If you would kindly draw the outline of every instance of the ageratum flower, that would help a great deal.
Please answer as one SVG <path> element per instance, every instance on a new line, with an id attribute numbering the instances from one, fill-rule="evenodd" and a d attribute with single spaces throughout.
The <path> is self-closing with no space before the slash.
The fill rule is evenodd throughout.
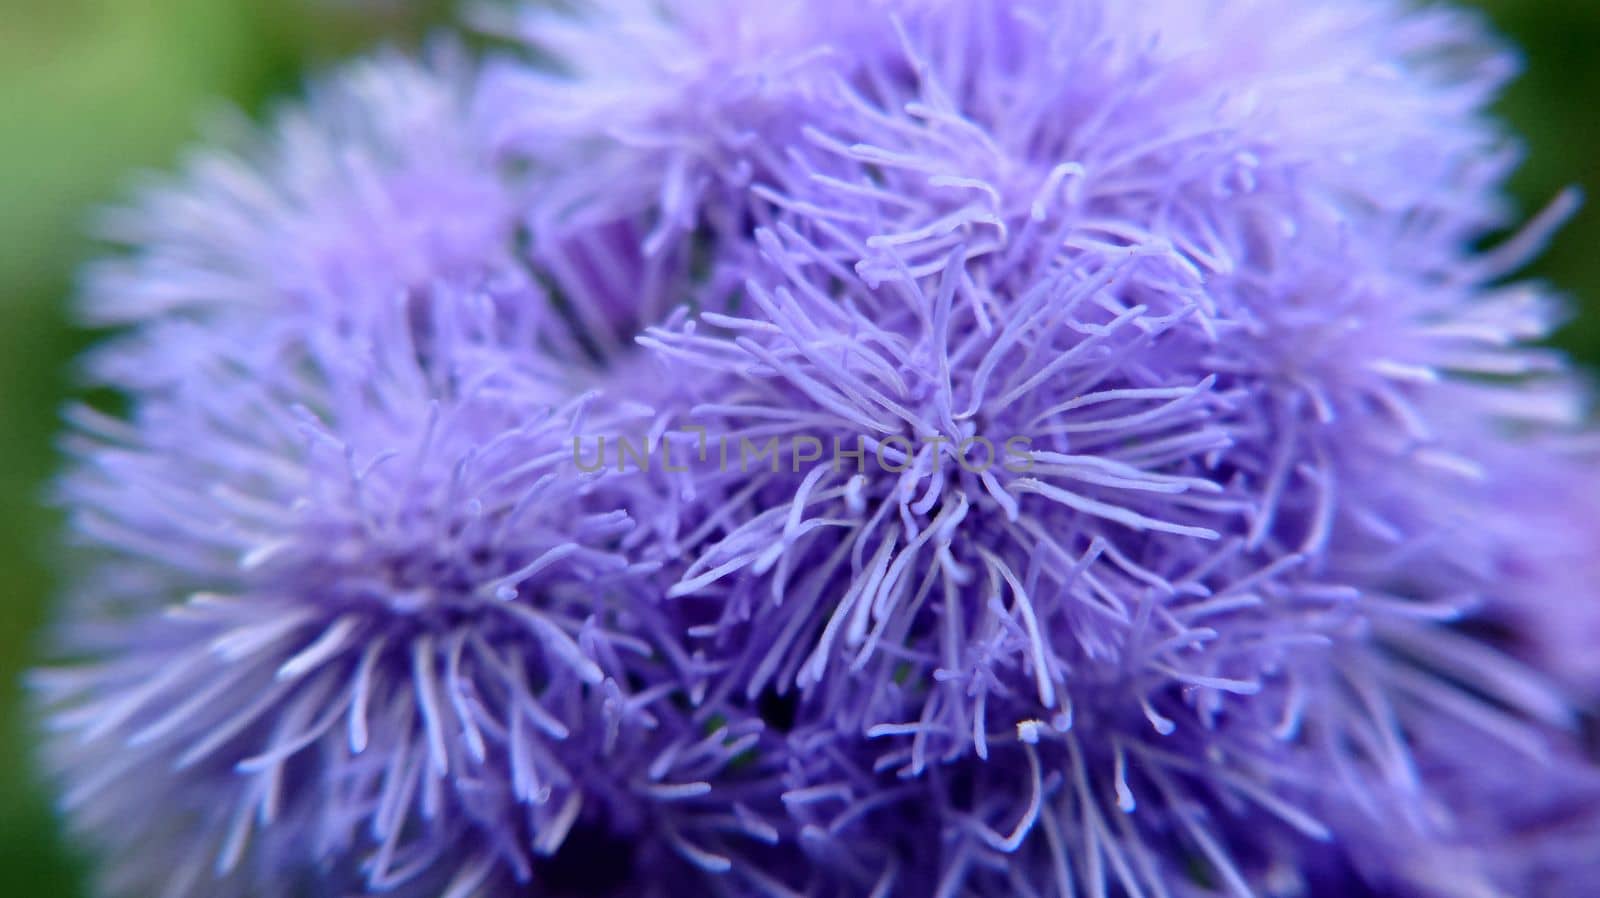
<path id="1" fill-rule="evenodd" d="M 1559 853 L 1596 827 L 1566 698 L 1468 625 L 1535 606 L 1563 553 L 1536 551 L 1526 527 L 1480 525 L 1543 447 L 1578 428 L 1581 394 L 1560 358 L 1530 347 L 1552 327 L 1555 304 L 1539 287 L 1503 285 L 1572 206 L 1568 197 L 1495 252 L 1475 249 L 1509 218 L 1500 192 L 1514 155 L 1485 109 L 1512 66 L 1472 17 L 1381 0 L 746 2 L 607 0 L 570 13 L 532 5 L 488 23 L 529 52 L 422 66 L 387 59 L 348 74 L 237 157 L 212 155 L 114 220 L 130 251 L 90 279 L 92 320 L 125 328 L 91 367 L 131 400 L 127 420 L 79 411 L 63 493 L 94 562 L 68 609 L 62 666 L 38 677 L 70 818 L 109 852 L 110 889 L 184 895 L 494 895 L 1115 896 L 1580 895 L 1585 871 Z M 1512 814 L 1501 786 L 1469 776 L 1480 762 L 1525 790 Z"/>
<path id="2" fill-rule="evenodd" d="M 1567 709 L 1536 677 L 1461 639 L 1451 625 L 1502 591 L 1456 494 L 1480 488 L 1488 449 L 1462 436 L 1575 425 L 1581 409 L 1558 360 L 1525 344 L 1550 332 L 1553 304 L 1535 288 L 1497 286 L 1571 207 L 1566 197 L 1498 253 L 1474 257 L 1471 246 L 1503 219 L 1504 140 L 1481 111 L 1510 67 L 1470 17 L 1379 4 L 1220 4 L 1201 15 L 1185 4 L 1045 3 L 854 5 L 837 31 L 814 35 L 820 17 L 775 39 L 737 8 L 712 24 L 691 7 L 659 7 L 592 27 L 530 25 L 533 44 L 568 51 L 567 74 L 499 73 L 532 98 L 515 147 L 536 158 L 542 126 L 569 132 L 623 184 L 608 191 L 580 165 L 550 165 L 551 204 L 535 206 L 573 245 L 617 230 L 640 235 L 644 260 L 701 252 L 703 277 L 680 277 L 700 311 L 646 331 L 643 347 L 688 375 L 664 415 L 680 457 L 709 458 L 711 470 L 670 471 L 638 518 L 660 532 L 658 558 L 680 574 L 670 593 L 717 618 L 695 632 L 733 660 L 724 688 L 732 698 L 799 701 L 793 784 L 809 848 L 867 890 L 992 895 L 1023 881 L 1043 892 L 1162 894 L 1206 882 L 1236 893 L 1340 891 L 1295 870 L 1337 868 L 1377 887 L 1453 895 L 1495 888 L 1496 869 L 1455 860 L 1473 855 L 1418 774 L 1412 733 L 1460 717 L 1484 740 L 1535 754 Z M 883 746 L 866 762 L 808 764 L 828 735 Z M 921 840 L 872 813 L 904 804 L 938 820 Z M 615 55 L 655 77 L 591 72 L 586 61 Z M 1001 464 L 1000 445 L 1025 437 L 1019 465 Z M 1014 786 L 974 789 L 999 764 Z M 654 85 L 629 95 L 608 76 Z M 686 62 L 664 49 L 705 45 Z M 1089 862 L 1064 866 L 1064 844 Z"/>
<path id="3" fill-rule="evenodd" d="M 585 501 L 589 484 L 566 469 L 567 442 L 587 418 L 605 424 L 570 357 L 571 330 L 514 256 L 513 188 L 473 152 L 453 75 L 385 59 L 337 76 L 311 106 L 285 114 L 259 159 L 203 156 L 186 183 L 145 199 L 146 220 L 123 212 L 134 250 L 90 284 L 97 315 L 137 325 L 96 360 L 94 371 L 129 394 L 129 420 L 76 409 L 63 497 L 95 569 L 82 582 L 63 635 L 74 664 L 38 676 L 52 729 L 46 754 L 65 782 L 64 805 L 77 828 L 108 851 L 106 891 L 132 895 L 479 895 L 526 887 L 540 894 L 725 894 L 733 885 L 700 882 L 694 874 L 731 867 L 730 854 L 776 837 L 762 816 L 776 805 L 754 715 L 694 701 L 702 667 L 680 647 L 684 629 L 638 562 L 619 551 L 631 523 L 624 511 Z"/>

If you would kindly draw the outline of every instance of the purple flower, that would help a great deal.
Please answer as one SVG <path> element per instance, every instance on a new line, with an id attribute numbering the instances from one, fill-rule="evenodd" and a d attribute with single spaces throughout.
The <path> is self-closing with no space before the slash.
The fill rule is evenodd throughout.
<path id="1" fill-rule="evenodd" d="M 131 400 L 127 419 L 77 410 L 62 495 L 92 563 L 67 608 L 61 666 L 37 677 L 68 815 L 109 853 L 110 890 L 174 894 L 1037 896 L 1577 895 L 1583 875 L 1551 846 L 1595 831 L 1593 802 L 1560 786 L 1599 776 L 1571 735 L 1575 708 L 1536 668 L 1561 666 L 1547 640 L 1515 661 L 1477 623 L 1537 632 L 1576 619 L 1580 546 L 1530 536 L 1528 525 L 1594 530 L 1593 510 L 1559 495 L 1588 465 L 1555 466 L 1548 446 L 1581 430 L 1583 392 L 1561 358 L 1537 347 L 1559 310 L 1539 287 L 1503 284 L 1573 207 L 1567 196 L 1497 250 L 1473 249 L 1508 220 L 1501 189 L 1513 156 L 1485 109 L 1512 66 L 1472 17 L 1392 3 L 881 0 L 701 4 L 609 0 L 573 14 L 529 7 L 484 23 L 527 48 L 476 66 L 448 53 L 428 66 L 387 58 L 348 71 L 237 155 L 210 155 L 112 220 L 128 250 L 88 280 L 90 318 L 124 328 L 91 367 Z M 1468 775 L 1480 761 L 1527 788 L 1527 802 L 1501 814 L 1502 790 Z M 1517 469 L 1537 462 L 1549 479 L 1524 496 Z"/>
<path id="2" fill-rule="evenodd" d="M 1466 644 L 1449 628 L 1496 587 L 1451 498 L 1485 477 L 1477 451 L 1447 431 L 1464 417 L 1480 433 L 1575 423 L 1579 410 L 1557 360 L 1522 343 L 1549 332 L 1552 305 L 1532 289 L 1494 287 L 1571 207 L 1568 197 L 1498 253 L 1474 259 L 1468 245 L 1500 220 L 1501 138 L 1478 112 L 1508 68 L 1467 19 L 1440 13 L 1224 4 L 1215 23 L 1074 4 L 927 4 L 883 20 L 884 43 L 860 43 L 853 19 L 831 81 L 800 67 L 792 80 L 743 80 L 621 100 L 582 137 L 635 178 L 608 192 L 581 167 L 553 165 L 550 218 L 581 235 L 615 227 L 654 235 L 644 257 L 671 255 L 671 233 L 705 235 L 708 276 L 690 285 L 701 312 L 649 330 L 639 342 L 690 382 L 657 409 L 679 456 L 707 461 L 704 433 L 720 438 L 709 470 L 670 473 L 636 516 L 660 532 L 659 558 L 682 571 L 670 594 L 705 605 L 719 619 L 696 633 L 736 659 L 729 689 L 749 700 L 798 694 L 801 721 L 882 745 L 867 768 L 899 770 L 915 807 L 952 807 L 939 765 L 1000 764 L 1020 786 L 942 821 L 938 855 L 900 866 L 895 847 L 857 871 L 942 870 L 934 892 L 994 893 L 972 864 L 1010 872 L 1029 839 L 1063 838 L 1097 860 L 1052 880 L 1093 893 L 1113 880 L 1132 895 L 1176 888 L 1196 862 L 1229 889 L 1288 888 L 1284 872 L 1325 850 L 1373 880 L 1441 895 L 1490 886 L 1493 870 L 1377 862 L 1389 839 L 1453 846 L 1453 828 L 1431 819 L 1405 741 L 1440 706 L 1532 754 L 1568 711 L 1539 679 Z M 802 772 L 800 792 L 826 795 L 858 829 L 807 821 L 849 856 L 898 828 L 859 815 L 887 786 Z M 594 80 L 548 78 L 529 74 L 546 103 L 528 105 L 530 147 L 547 108 L 582 110 Z M 1275 824 L 1299 836 L 1254 859 L 1234 835 Z M 1052 796 L 1066 800 L 1052 838 L 1037 824 Z M 606 203 L 629 193 L 658 198 L 639 212 Z M 826 61 L 832 45 L 773 54 Z M 998 458 L 1013 436 L 1025 439 L 1015 467 Z M 569 207 L 572 185 L 592 185 L 596 200 Z M 705 109 L 721 112 L 720 129 L 695 126 Z M 752 239 L 727 242 L 727 222 L 740 222 Z M 1198 807 L 1208 822 L 1173 832 Z M 1063 775 L 1084 764 L 1082 792 Z M 1042 747 L 1019 748 L 1018 726 Z"/>
<path id="3" fill-rule="evenodd" d="M 587 422 L 609 420 L 579 388 L 587 374 L 571 365 L 572 333 L 515 255 L 508 186 L 467 145 L 449 81 L 406 63 L 385 60 L 342 74 L 314 106 L 279 121 L 275 149 L 252 167 L 214 156 L 196 163 L 197 185 L 147 199 L 153 218 L 131 257 L 110 264 L 92 285 L 94 306 L 138 323 L 95 367 L 135 401 L 129 421 L 75 409 L 71 471 L 61 488 L 78 536 L 98 562 L 75 598 L 64 639 L 81 663 L 39 674 L 39 689 L 51 715 L 50 760 L 67 782 L 63 803 L 78 826 L 112 853 L 106 887 L 117 894 L 240 895 L 387 893 L 467 896 L 526 882 L 544 894 L 662 894 L 701 869 L 727 868 L 726 851 L 776 838 L 763 816 L 778 786 L 754 748 L 763 737 L 755 714 L 690 700 L 705 666 L 680 646 L 684 627 L 648 576 L 655 564 L 626 557 L 627 514 L 585 501 L 589 483 L 566 470 L 567 440 Z"/>

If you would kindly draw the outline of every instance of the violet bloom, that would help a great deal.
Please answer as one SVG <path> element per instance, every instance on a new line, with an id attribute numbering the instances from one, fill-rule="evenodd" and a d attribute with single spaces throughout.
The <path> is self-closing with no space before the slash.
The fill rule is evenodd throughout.
<path id="1" fill-rule="evenodd" d="M 141 205 L 151 217 L 117 216 L 134 252 L 102 268 L 90 285 L 93 314 L 135 325 L 95 359 L 94 372 L 127 391 L 134 407 L 128 421 L 77 408 L 62 496 L 95 566 L 79 585 L 63 636 L 80 663 L 38 675 L 50 716 L 49 761 L 66 779 L 63 803 L 76 826 L 109 851 L 106 891 L 137 895 L 485 894 L 526 885 L 543 894 L 665 894 L 703 867 L 729 866 L 724 845 L 765 845 L 776 837 L 753 806 L 776 803 L 776 783 L 751 749 L 762 737 L 755 715 L 686 700 L 701 666 L 680 647 L 684 627 L 647 576 L 655 567 L 619 552 L 629 516 L 585 501 L 588 483 L 567 469 L 567 442 L 586 422 L 629 413 L 593 411 L 571 330 L 516 257 L 511 186 L 472 145 L 456 72 L 383 59 L 338 75 L 308 107 L 286 112 L 258 157 L 202 156 L 185 185 L 157 190 Z"/>
<path id="2" fill-rule="evenodd" d="M 681 457 L 706 461 L 704 432 L 736 447 L 699 469 L 662 476 L 663 494 L 636 513 L 660 532 L 659 558 L 682 571 L 670 593 L 717 617 L 694 633 L 736 660 L 727 693 L 800 702 L 799 724 L 878 745 L 852 772 L 808 767 L 813 732 L 798 738 L 791 807 L 802 807 L 809 847 L 863 889 L 993 894 L 1039 856 L 1030 883 L 1154 894 L 1202 880 L 1235 893 L 1329 888 L 1298 872 L 1322 852 L 1386 888 L 1450 894 L 1493 888 L 1494 870 L 1416 860 L 1472 854 L 1418 782 L 1408 733 L 1442 713 L 1537 755 L 1545 727 L 1568 719 L 1562 700 L 1540 682 L 1448 626 L 1473 610 L 1499 585 L 1463 537 L 1457 495 L 1488 474 L 1449 429 L 1461 417 L 1500 436 L 1519 428 L 1575 426 L 1579 407 L 1558 359 L 1523 344 L 1549 332 L 1553 304 L 1533 288 L 1495 286 L 1572 206 L 1566 197 L 1501 251 L 1475 258 L 1470 244 L 1501 221 L 1504 141 L 1481 111 L 1510 67 L 1470 18 L 1373 5 L 1222 4 L 1205 15 L 1094 4 L 915 4 L 881 11 L 880 42 L 854 7 L 835 36 L 785 31 L 781 50 L 738 39 L 761 27 L 734 11 L 704 55 L 683 64 L 666 52 L 707 27 L 692 10 L 588 32 L 530 29 L 542 48 L 585 47 L 576 78 L 503 70 L 491 83 L 530 102 L 512 147 L 534 158 L 547 126 L 573 134 L 606 171 L 635 173 L 613 191 L 582 166 L 554 164 L 535 218 L 570 228 L 567 247 L 621 229 L 648 236 L 645 260 L 694 250 L 709 256 L 691 284 L 699 312 L 648 330 L 640 342 L 686 378 L 656 426 Z M 901 804 L 942 809 L 920 856 L 873 812 Z M 585 58 L 655 65 L 651 85 L 636 97 L 585 76 Z M 983 761 L 1012 771 L 1013 787 L 971 791 Z M 1028 439 L 1023 465 L 999 459 L 1001 443 Z M 1401 865 L 1390 843 L 1429 846 Z M 747 459 L 775 439 L 781 457 Z M 1079 863 L 1067 868 L 1061 850 L 1076 844 Z"/>
<path id="3" fill-rule="evenodd" d="M 572 14 L 531 6 L 483 22 L 530 51 L 423 66 L 388 60 L 351 71 L 240 159 L 211 156 L 115 220 L 131 251 L 90 280 L 90 314 L 127 329 L 92 365 L 132 401 L 128 420 L 78 412 L 64 497 L 95 562 L 69 608 L 64 665 L 38 677 L 69 816 L 109 852 L 109 890 L 189 895 L 490 895 L 1117 896 L 1578 895 L 1584 872 L 1554 847 L 1595 831 L 1589 792 L 1559 793 L 1597 775 L 1573 741 L 1567 698 L 1462 622 L 1531 607 L 1571 558 L 1517 525 L 1480 527 L 1523 460 L 1580 427 L 1582 394 L 1560 358 L 1530 345 L 1550 332 L 1557 304 L 1537 287 L 1503 285 L 1572 206 L 1569 196 L 1493 253 L 1473 248 L 1508 220 L 1501 189 L 1514 155 L 1485 108 L 1513 66 L 1471 16 L 1395 3 L 872 0 L 767 3 L 606 0 Z M 1480 760 L 1527 787 L 1527 802 L 1501 815 L 1502 789 L 1465 775 Z M 151 805 L 165 809 L 147 828 L 124 823 Z"/>

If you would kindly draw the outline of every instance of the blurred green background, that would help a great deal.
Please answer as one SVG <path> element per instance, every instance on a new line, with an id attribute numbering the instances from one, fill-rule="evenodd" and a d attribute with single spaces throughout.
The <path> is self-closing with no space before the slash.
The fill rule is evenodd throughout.
<path id="1" fill-rule="evenodd" d="M 134 171 L 170 166 L 205 114 L 228 102 L 258 113 L 270 99 L 292 92 L 305 74 L 375 42 L 414 44 L 447 4 L 422 0 L 0 0 L 0 870 L 7 894 L 62 898 L 82 895 L 82 863 L 62 845 L 45 796 L 32 779 L 17 678 L 31 660 L 53 586 L 51 549 L 56 521 L 40 500 L 55 463 L 52 445 L 58 409 L 71 388 L 70 360 L 87 340 L 68 323 L 65 307 L 74 268 L 94 250 L 84 233 L 91 209 L 115 197 Z M 1528 139 L 1529 159 L 1514 185 L 1525 212 L 1536 211 L 1564 185 L 1582 185 L 1592 200 L 1534 271 L 1565 287 L 1584 312 L 1559 340 L 1586 361 L 1600 362 L 1600 110 L 1600 3 L 1595 0 L 1476 0 L 1524 50 L 1527 72 L 1504 100 L 1504 113 Z"/>

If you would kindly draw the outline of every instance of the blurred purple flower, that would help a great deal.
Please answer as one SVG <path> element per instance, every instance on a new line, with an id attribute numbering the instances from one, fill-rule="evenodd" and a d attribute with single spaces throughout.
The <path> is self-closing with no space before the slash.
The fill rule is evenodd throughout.
<path id="1" fill-rule="evenodd" d="M 749 803 L 776 801 L 776 782 L 749 753 L 762 736 L 755 715 L 684 700 L 701 666 L 677 646 L 683 627 L 647 576 L 654 567 L 618 551 L 629 517 L 585 503 L 586 482 L 566 469 L 568 440 L 592 415 L 568 329 L 514 253 L 513 190 L 471 146 L 451 80 L 408 63 L 384 59 L 339 75 L 310 106 L 280 119 L 271 151 L 251 163 L 210 155 L 194 163 L 193 185 L 151 194 L 132 256 L 105 265 L 89 285 L 96 317 L 135 325 L 96 359 L 95 371 L 135 401 L 130 421 L 76 408 L 63 499 L 97 567 L 81 582 L 63 637 L 81 664 L 39 674 L 39 691 L 51 710 L 50 762 L 70 781 L 63 802 L 76 824 L 112 852 L 107 889 L 119 894 L 278 895 L 367 893 L 468 896 L 529 882 L 546 894 L 596 894 L 601 882 L 633 894 L 666 894 L 698 868 L 724 866 L 720 845 L 775 838 Z"/>

